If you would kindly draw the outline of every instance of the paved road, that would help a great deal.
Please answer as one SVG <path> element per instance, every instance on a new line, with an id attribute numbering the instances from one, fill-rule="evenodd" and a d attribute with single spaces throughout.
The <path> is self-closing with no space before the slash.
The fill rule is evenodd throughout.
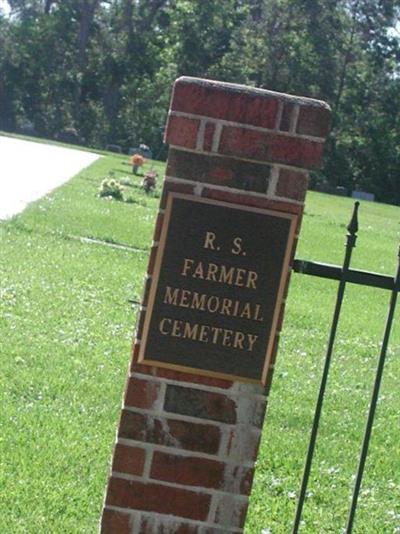
<path id="1" fill-rule="evenodd" d="M 67 181 L 81 170 L 99 158 L 97 154 L 61 147 L 0 136 L 0 220 L 8 218 L 22 211 L 29 202 L 40 198 L 55 188 Z"/>

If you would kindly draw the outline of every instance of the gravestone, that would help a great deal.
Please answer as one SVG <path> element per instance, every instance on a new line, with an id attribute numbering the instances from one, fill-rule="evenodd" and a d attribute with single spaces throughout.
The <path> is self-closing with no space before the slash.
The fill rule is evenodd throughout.
<path id="1" fill-rule="evenodd" d="M 373 201 L 375 200 L 375 195 L 372 193 L 358 190 L 354 190 L 352 193 L 352 198 L 360 200 Z"/>
<path id="2" fill-rule="evenodd" d="M 144 158 L 148 159 L 152 159 L 153 157 L 153 153 L 150 147 L 142 143 L 137 147 L 132 147 L 128 150 L 130 155 L 139 154 L 143 156 Z"/>
<path id="3" fill-rule="evenodd" d="M 219 82 L 183 77 L 175 82 L 166 132 L 169 151 L 166 172 L 133 347 L 133 351 L 101 522 L 102 534 L 166 533 L 195 534 L 239 533 L 243 530 L 283 317 L 290 272 L 302 216 L 309 171 L 320 164 L 324 141 L 329 129 L 330 107 L 320 101 Z"/>

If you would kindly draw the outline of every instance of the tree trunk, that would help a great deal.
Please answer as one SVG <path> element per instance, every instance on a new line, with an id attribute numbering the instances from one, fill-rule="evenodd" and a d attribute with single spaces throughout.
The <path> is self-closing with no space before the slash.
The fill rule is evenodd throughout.
<path id="1" fill-rule="evenodd" d="M 78 74 L 75 86 L 74 104 L 75 114 L 75 120 L 77 124 L 79 122 L 82 91 L 82 78 L 86 68 L 86 60 L 87 56 L 86 52 L 89 38 L 90 31 L 93 21 L 95 12 L 101 0 L 82 0 L 80 3 L 80 18 L 79 29 L 77 39 L 78 48 L 77 52 Z"/>

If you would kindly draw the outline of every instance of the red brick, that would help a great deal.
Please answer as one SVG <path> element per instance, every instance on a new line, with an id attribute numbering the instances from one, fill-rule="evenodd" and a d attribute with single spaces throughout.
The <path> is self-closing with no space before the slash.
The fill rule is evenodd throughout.
<path id="1" fill-rule="evenodd" d="M 145 450 L 138 447 L 131 447 L 120 444 L 116 444 L 114 454 L 112 469 L 113 471 L 140 476 L 143 474 L 143 470 L 146 454 Z"/>
<path id="2" fill-rule="evenodd" d="M 295 234 L 299 234 L 302 222 L 303 216 L 303 211 L 299 216 L 297 222 L 295 233 Z"/>
<path id="3" fill-rule="evenodd" d="M 249 206 L 264 209 L 269 209 L 281 212 L 288 213 L 297 214 L 302 212 L 302 206 L 279 200 L 273 200 L 266 197 L 258 196 L 246 195 L 246 193 L 232 192 L 228 190 L 216 190 L 207 187 L 203 189 L 202 196 L 207 198 Z"/>
<path id="4" fill-rule="evenodd" d="M 158 250 L 158 246 L 152 246 L 150 252 L 149 260 L 148 261 L 147 272 L 149 275 L 153 274 L 154 270 L 155 263 L 157 255 Z"/>
<path id="5" fill-rule="evenodd" d="M 328 135 L 330 127 L 330 109 L 325 104 L 321 103 L 321 105 L 313 107 L 309 106 L 301 106 L 297 126 L 297 133 L 324 138 Z"/>
<path id="6" fill-rule="evenodd" d="M 267 91 L 251 89 L 230 84 L 185 78 L 180 78 L 175 83 L 171 106 L 171 110 L 194 114 L 261 127 L 268 128 L 274 128 L 279 102 L 279 95 Z"/>
<path id="7" fill-rule="evenodd" d="M 277 196 L 289 198 L 299 201 L 304 201 L 307 189 L 308 183 L 308 175 L 304 173 L 298 171 L 282 168 L 281 167 L 277 185 L 276 194 Z"/>
<path id="8" fill-rule="evenodd" d="M 154 479 L 190 486 L 199 486 L 234 493 L 249 495 L 254 474 L 254 469 L 244 467 L 240 465 L 235 466 L 218 461 L 195 457 L 184 457 L 176 455 L 159 452 L 155 452 L 153 458 L 150 477 Z"/>
<path id="9" fill-rule="evenodd" d="M 151 277 L 146 277 L 144 283 L 144 287 L 141 300 L 142 306 L 147 306 L 148 302 L 148 300 L 151 284 Z"/>
<path id="10" fill-rule="evenodd" d="M 144 311 L 140 311 L 137 317 L 136 324 L 136 329 L 135 327 L 136 335 L 137 339 L 141 339 L 141 338 L 143 331 L 145 317 L 145 313 Z"/>
<path id="11" fill-rule="evenodd" d="M 159 241 L 161 235 L 162 225 L 163 227 L 164 215 L 162 214 L 158 214 L 156 221 L 154 235 L 153 239 L 155 242 Z"/>
<path id="12" fill-rule="evenodd" d="M 143 517 L 140 527 L 140 534 L 200 534 L 199 526 L 183 522 L 175 518 L 171 518 L 171 516 L 155 516 L 151 517 Z"/>
<path id="13" fill-rule="evenodd" d="M 232 381 L 228 380 L 197 375 L 167 369 L 159 368 L 153 366 L 137 363 L 140 349 L 140 344 L 134 344 L 132 348 L 132 357 L 130 369 L 132 373 L 139 373 L 157 377 L 189 383 L 200 384 L 211 387 L 217 387 L 223 389 L 230 389 L 233 385 Z"/>
<path id="14" fill-rule="evenodd" d="M 276 332 L 280 332 L 282 329 L 282 327 L 285 314 L 285 303 L 282 303 L 279 314 L 279 315 Z"/>
<path id="15" fill-rule="evenodd" d="M 223 157 L 210 157 L 204 154 L 190 153 L 178 150 L 171 149 L 169 153 L 167 167 L 167 175 L 173 176 L 177 178 L 188 179 L 195 181 L 263 193 L 267 192 L 271 169 L 271 165 L 260 163 L 254 163 Z"/>
<path id="16" fill-rule="evenodd" d="M 289 131 L 290 129 L 291 117 L 295 106 L 293 103 L 285 102 L 283 106 L 282 114 L 280 123 L 279 130 L 284 131 Z"/>
<path id="17" fill-rule="evenodd" d="M 157 371 L 157 376 L 169 379 L 182 381 L 185 382 L 189 382 L 195 384 L 200 384 L 211 387 L 216 387 L 224 389 L 229 389 L 233 386 L 233 382 L 229 380 L 214 378 L 203 376 L 199 376 L 191 374 L 159 368 Z"/>
<path id="18" fill-rule="evenodd" d="M 102 517 L 101 524 L 100 534 L 130 534 L 133 523 L 130 515 L 115 511 L 106 509 L 104 509 Z"/>
<path id="19" fill-rule="evenodd" d="M 200 120 L 183 117 L 169 116 L 166 129 L 165 143 L 185 148 L 192 149 L 196 148 L 198 130 L 200 124 Z"/>
<path id="20" fill-rule="evenodd" d="M 156 517 L 143 517 L 141 521 L 139 530 L 140 534 L 155 534 L 157 531 L 158 526 L 157 525 L 158 522 Z"/>
<path id="21" fill-rule="evenodd" d="M 288 295 L 290 280 L 291 271 L 289 270 L 286 278 L 284 282 L 284 287 L 283 291 L 282 296 L 283 301 L 286 301 Z M 291 261 L 290 259 L 289 265 L 291 266 L 294 254 L 295 254 L 295 250 L 297 243 L 297 239 L 294 239 L 294 246 L 292 247 L 291 254 Z"/>
<path id="22" fill-rule="evenodd" d="M 203 150 L 207 151 L 211 151 L 212 148 L 213 138 L 215 130 L 215 124 L 211 123 L 206 123 L 204 134 L 204 137 Z"/>
<path id="23" fill-rule="evenodd" d="M 182 523 L 179 525 L 174 525 L 174 531 L 173 529 L 174 534 L 198 534 L 199 532 L 199 527 L 188 524 L 184 524 Z M 169 526 L 168 524 L 164 527 L 162 524 L 160 527 L 159 534 L 171 534 L 171 529 L 170 531 Z"/>
<path id="24" fill-rule="evenodd" d="M 235 424 L 237 419 L 236 412 L 236 403 L 231 399 L 222 394 L 205 391 L 172 385 L 168 385 L 165 399 L 164 410 L 170 412 L 223 422 L 224 423 Z"/>
<path id="25" fill-rule="evenodd" d="M 201 486 L 207 488 L 212 488 L 219 489 L 223 483 L 225 464 L 219 461 L 210 460 L 202 458 L 177 456 L 177 455 L 155 452 L 153 458 L 153 462 L 151 468 L 151 478 L 190 486 Z"/>
<path id="26" fill-rule="evenodd" d="M 215 426 L 204 424 L 198 424 L 185 421 L 152 417 L 141 414 L 123 410 L 120 423 L 119 434 L 120 437 L 144 442 L 148 442 L 161 445 L 172 446 L 184 449 L 212 454 L 217 454 L 220 442 L 220 430 Z"/>
<path id="27" fill-rule="evenodd" d="M 270 367 L 268 370 L 265 383 L 266 390 L 267 394 L 269 393 L 272 383 L 273 376 L 274 372 L 274 367 Z"/>
<path id="28" fill-rule="evenodd" d="M 139 354 L 140 348 L 140 344 L 134 342 L 132 346 L 131 355 L 131 364 L 134 364 L 132 363 L 137 362 Z"/>
<path id="29" fill-rule="evenodd" d="M 233 381 L 196 375 L 162 368 L 140 364 L 137 363 L 137 360 L 133 360 L 131 366 L 131 372 L 136 372 L 173 380 L 180 381 L 188 383 L 199 384 L 211 387 L 217 387 L 223 389 L 229 389 L 233 386 Z"/>
<path id="30" fill-rule="evenodd" d="M 250 426 L 254 426 L 258 428 L 262 428 L 264 421 L 264 415 L 265 411 L 266 399 L 261 400 L 254 398 L 249 400 L 241 399 L 239 400 L 239 404 L 242 403 L 246 405 L 246 420 L 241 419 L 239 423 L 245 423 Z"/>
<path id="31" fill-rule="evenodd" d="M 125 406 L 134 407 L 144 409 L 153 409 L 156 401 L 157 401 L 160 390 L 160 383 L 137 378 L 135 377 L 129 379 L 127 390 L 125 396 Z"/>
<path id="32" fill-rule="evenodd" d="M 253 481 L 254 473 L 254 469 L 240 465 L 225 464 L 224 480 L 219 489 L 226 492 L 235 494 L 250 495 L 251 487 Z"/>
<path id="33" fill-rule="evenodd" d="M 246 462 L 256 461 L 260 440 L 260 433 L 252 432 L 249 427 L 242 425 L 238 425 L 233 430 L 229 432 L 226 449 L 224 452 L 226 459 L 233 463 L 237 463 L 240 464 Z"/>
<path id="34" fill-rule="evenodd" d="M 132 360 L 131 363 L 130 367 L 130 371 L 131 373 L 135 373 L 146 374 L 150 376 L 157 376 L 157 368 L 152 365 L 144 364 L 137 363 L 137 360 Z"/>
<path id="35" fill-rule="evenodd" d="M 106 500 L 107 505 L 159 513 L 162 514 L 168 514 L 203 521 L 207 519 L 211 497 L 206 494 L 167 486 L 153 483 L 145 483 L 137 481 L 132 481 L 111 477 Z"/>
<path id="36" fill-rule="evenodd" d="M 164 182 L 164 184 L 161 196 L 160 204 L 160 208 L 165 208 L 167 203 L 168 193 L 173 192 L 187 194 L 193 194 L 193 185 L 189 184 L 180 183 L 172 182 Z"/>
<path id="37" fill-rule="evenodd" d="M 274 162 L 310 169 L 319 167 L 322 155 L 323 143 L 297 137 L 285 135 L 280 135 L 231 126 L 223 126 L 219 148 L 219 153 L 227 155 L 252 159 L 259 161 Z"/>
<path id="38" fill-rule="evenodd" d="M 289 264 L 291 268 L 293 266 L 294 258 L 295 260 L 295 255 L 298 243 L 298 237 L 295 237 L 293 243 L 290 260 Z M 287 296 L 288 292 L 288 288 L 287 286 L 286 291 L 284 297 L 285 299 Z M 289 286 L 289 278 L 287 282 Z"/>
<path id="39" fill-rule="evenodd" d="M 220 429 L 215 426 L 203 424 L 196 424 L 178 420 L 166 419 L 173 439 L 172 445 L 178 446 L 181 445 L 181 447 L 189 450 L 202 452 L 210 454 L 215 454 L 218 452 L 221 436 Z"/>
<path id="40" fill-rule="evenodd" d="M 196 526 L 191 525 L 187 524 L 181 524 L 175 527 L 174 528 L 174 534 L 198 534 L 200 529 Z M 161 534 L 170 534 L 169 526 L 167 524 L 166 527 L 161 526 L 160 533 Z"/>
<path id="41" fill-rule="evenodd" d="M 240 499 L 230 495 L 222 496 L 216 510 L 215 523 L 227 527 L 234 527 L 239 528 L 244 526 L 248 505 L 247 499 Z"/>
<path id="42" fill-rule="evenodd" d="M 250 495 L 251 490 L 254 477 L 255 469 L 248 468 L 246 469 L 241 466 L 240 466 L 235 469 L 241 469 L 243 472 L 242 479 L 241 477 L 240 489 L 239 491 L 241 494 Z M 237 475 L 234 475 L 233 483 L 234 482 Z"/>
<path id="43" fill-rule="evenodd" d="M 269 363 L 270 367 L 267 373 L 266 382 L 265 387 L 267 397 L 268 396 L 271 386 L 273 376 L 275 367 L 274 367 L 276 359 L 279 342 L 279 335 L 276 335 L 274 340 L 274 344 L 273 349 L 271 354 L 271 358 Z"/>
<path id="44" fill-rule="evenodd" d="M 318 100 L 284 94 L 242 86 L 186 77 L 178 79 L 175 83 L 171 104 L 171 110 L 200 115 L 271 129 L 274 129 L 279 103 L 283 102 L 283 109 L 280 127 L 282 131 L 289 131 L 291 115 L 295 105 L 300 105 L 300 114 L 297 132 L 301 134 L 322 137 L 326 137 L 329 131 L 330 108 L 325 103 Z"/>
<path id="45" fill-rule="evenodd" d="M 227 533 L 226 529 L 222 529 L 211 527 L 210 527 L 202 530 L 202 534 L 225 534 Z"/>

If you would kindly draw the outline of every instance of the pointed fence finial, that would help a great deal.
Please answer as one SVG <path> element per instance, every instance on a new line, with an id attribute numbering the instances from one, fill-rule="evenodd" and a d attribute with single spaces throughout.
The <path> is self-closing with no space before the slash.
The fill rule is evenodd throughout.
<path id="1" fill-rule="evenodd" d="M 354 207 L 352 217 L 348 226 L 347 227 L 348 232 L 352 235 L 355 235 L 358 231 L 358 211 L 360 203 L 357 200 L 354 205 Z"/>

